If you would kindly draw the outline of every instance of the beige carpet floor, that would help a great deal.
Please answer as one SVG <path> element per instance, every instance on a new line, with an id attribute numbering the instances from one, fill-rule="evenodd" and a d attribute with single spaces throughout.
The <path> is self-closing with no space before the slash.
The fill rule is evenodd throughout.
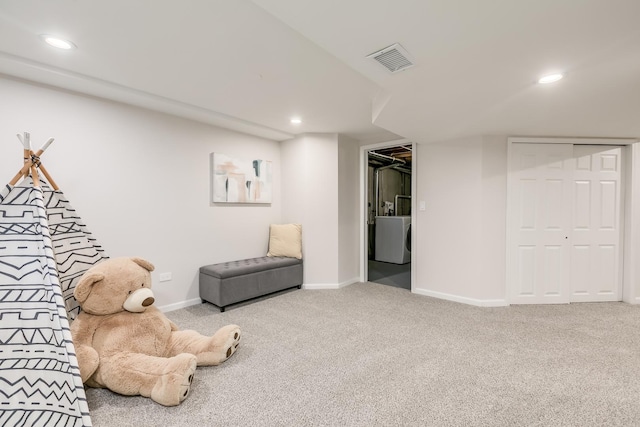
<path id="1" fill-rule="evenodd" d="M 619 303 L 610 303 L 480 308 L 415 295 L 403 289 L 370 283 L 358 283 L 339 290 L 295 290 L 230 309 L 222 314 L 213 305 L 203 304 L 167 313 L 183 329 L 195 329 L 208 335 L 227 323 L 235 323 L 243 327 L 243 340 L 237 354 L 219 367 L 198 368 L 189 398 L 178 407 L 165 408 L 146 398 L 119 396 L 107 390 L 89 389 L 86 394 L 95 427 L 127 426 L 636 426 L 640 425 L 640 307 Z"/>

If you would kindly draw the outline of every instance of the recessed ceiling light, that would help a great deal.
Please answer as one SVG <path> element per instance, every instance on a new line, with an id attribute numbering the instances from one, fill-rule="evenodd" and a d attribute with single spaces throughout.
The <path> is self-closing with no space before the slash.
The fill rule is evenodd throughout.
<path id="1" fill-rule="evenodd" d="M 295 124 L 301 124 L 302 122 L 302 120 L 301 119 L 296 117 L 297 118 L 292 118 L 290 121 L 290 123 Z"/>
<path id="2" fill-rule="evenodd" d="M 542 84 L 546 84 L 555 82 L 563 78 L 563 74 L 559 73 L 555 73 L 557 74 L 552 74 L 544 76 L 538 80 L 538 83 Z"/>
<path id="3" fill-rule="evenodd" d="M 74 49 L 77 47 L 75 44 L 70 41 L 51 35 L 43 34 L 39 36 L 42 40 L 51 46 L 61 49 L 67 50 Z"/>

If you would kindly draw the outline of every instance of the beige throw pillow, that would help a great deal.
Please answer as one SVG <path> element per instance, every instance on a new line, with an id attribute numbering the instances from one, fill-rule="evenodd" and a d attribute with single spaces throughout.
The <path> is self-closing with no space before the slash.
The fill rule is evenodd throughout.
<path id="1" fill-rule="evenodd" d="M 302 257 L 301 230 L 301 224 L 271 224 L 270 227 L 269 248 L 267 256 L 274 257 L 280 256 L 301 259 Z"/>

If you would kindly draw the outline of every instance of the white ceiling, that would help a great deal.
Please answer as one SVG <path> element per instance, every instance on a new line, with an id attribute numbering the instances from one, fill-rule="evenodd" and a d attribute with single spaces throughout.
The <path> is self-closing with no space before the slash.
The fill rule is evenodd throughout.
<path id="1" fill-rule="evenodd" d="M 402 137 L 423 143 L 473 135 L 515 135 L 640 138 L 640 1 L 636 0 L 245 0 L 0 0 L 0 73 L 186 117 L 281 141 L 303 132 L 342 133 L 368 143 Z M 366 55 L 397 42 L 407 50 L 416 66 L 392 75 Z M 79 48 L 71 52 L 51 49 L 37 37 L 44 32 L 70 38 Z M 550 71 L 564 71 L 566 78 L 548 86 L 535 85 L 536 78 Z M 304 119 L 300 126 L 288 123 L 294 114 Z"/>

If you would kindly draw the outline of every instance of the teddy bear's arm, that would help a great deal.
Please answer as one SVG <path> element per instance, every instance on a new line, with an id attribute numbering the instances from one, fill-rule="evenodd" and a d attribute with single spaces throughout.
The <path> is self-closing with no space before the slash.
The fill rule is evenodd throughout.
<path id="1" fill-rule="evenodd" d="M 84 316 L 81 314 L 72 322 L 70 327 L 74 345 L 87 345 L 91 346 L 94 334 L 97 328 L 98 324 L 95 317 Z"/>
<path id="2" fill-rule="evenodd" d="M 91 377 L 98 367 L 99 363 L 99 356 L 97 352 L 92 346 L 93 336 L 98 325 L 94 318 L 85 318 L 82 316 L 78 316 L 71 325 L 71 332 L 81 376 L 83 383 L 87 381 Z"/>

